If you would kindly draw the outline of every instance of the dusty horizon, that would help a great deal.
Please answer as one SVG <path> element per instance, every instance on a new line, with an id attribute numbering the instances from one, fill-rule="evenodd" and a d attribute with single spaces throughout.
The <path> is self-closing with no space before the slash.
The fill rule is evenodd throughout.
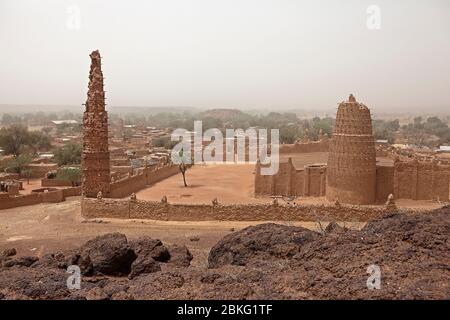
<path id="1" fill-rule="evenodd" d="M 450 43 L 447 38 L 450 27 L 450 3 L 444 0 L 418 1 L 345 1 L 283 1 L 206 1 L 136 2 L 133 6 L 123 3 L 76 1 L 5 1 L 0 4 L 0 40 L 3 58 L 0 62 L 0 105 L 79 106 L 85 102 L 88 77 L 89 54 L 98 48 L 102 55 L 108 106 L 220 108 L 282 110 L 292 109 L 325 111 L 332 110 L 351 93 L 376 112 L 444 113 L 450 107 Z"/>

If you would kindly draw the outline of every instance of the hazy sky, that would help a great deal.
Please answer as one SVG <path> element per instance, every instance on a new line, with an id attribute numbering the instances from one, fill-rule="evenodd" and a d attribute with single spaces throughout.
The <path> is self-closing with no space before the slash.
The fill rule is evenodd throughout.
<path id="1" fill-rule="evenodd" d="M 85 103 L 91 50 L 99 49 L 103 57 L 103 68 L 109 105 L 124 106 L 181 106 L 255 108 L 291 108 L 324 109 L 333 108 L 350 93 L 354 93 L 357 99 L 378 110 L 450 108 L 450 0 L 321 0 L 170 0 L 124 1 L 0 0 L 0 104 L 54 104 L 77 105 Z M 380 8 L 380 29 L 368 29 L 367 18 L 373 27 L 376 15 L 366 13 L 371 4 Z"/>

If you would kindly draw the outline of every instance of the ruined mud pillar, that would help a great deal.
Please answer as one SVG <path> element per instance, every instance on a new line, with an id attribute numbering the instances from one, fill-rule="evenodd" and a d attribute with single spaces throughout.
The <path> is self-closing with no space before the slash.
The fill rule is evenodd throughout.
<path id="1" fill-rule="evenodd" d="M 327 168 L 327 175 L 326 196 L 328 200 L 333 201 L 337 199 L 342 203 L 355 204 L 375 204 L 376 196 L 376 160 L 375 145 L 372 131 L 372 127 L 370 111 L 365 105 L 357 102 L 353 95 L 350 95 L 349 100 L 341 103 L 338 108 L 333 135 L 330 141 L 329 154 Z"/>
<path id="2" fill-rule="evenodd" d="M 105 197 L 109 197 L 110 191 L 110 154 L 108 148 L 108 117 L 105 108 L 105 95 L 103 85 L 103 75 L 101 69 L 101 57 L 98 50 L 90 53 L 91 61 L 87 99 L 85 111 L 83 115 L 83 137 L 82 168 L 82 191 L 84 196 L 89 197 L 96 197 L 99 192 Z"/>

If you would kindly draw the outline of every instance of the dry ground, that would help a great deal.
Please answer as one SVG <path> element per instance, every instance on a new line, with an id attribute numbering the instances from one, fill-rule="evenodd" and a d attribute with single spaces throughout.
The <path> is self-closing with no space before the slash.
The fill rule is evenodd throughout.
<path id="1" fill-rule="evenodd" d="M 81 216 L 79 197 L 70 197 L 65 202 L 53 204 L 41 204 L 10 209 L 0 210 L 0 252 L 5 249 L 13 247 L 17 249 L 19 255 L 34 255 L 41 256 L 46 253 L 78 247 L 88 240 L 99 235 L 112 232 L 121 232 L 131 239 L 146 235 L 155 238 L 159 239 L 168 244 L 186 244 L 195 256 L 193 264 L 201 264 L 205 263 L 210 248 L 227 234 L 251 225 L 259 224 L 264 222 L 221 222 L 217 221 L 205 222 L 188 222 L 141 220 L 104 219 L 86 220 Z M 284 223 L 284 224 L 303 226 L 311 229 L 315 229 L 315 223 L 309 222 Z M 189 241 L 192 236 L 198 236 L 200 241 Z M 353 225 L 358 228 L 362 225 Z"/>
<path id="2" fill-rule="evenodd" d="M 233 231 L 237 231 L 250 225 L 265 223 L 264 221 L 212 221 L 190 222 L 139 220 L 105 219 L 85 220 L 81 215 L 79 197 L 70 197 L 64 202 L 52 204 L 43 204 L 0 210 L 0 252 L 5 249 L 13 247 L 17 249 L 19 255 L 34 255 L 41 256 L 46 253 L 75 248 L 93 237 L 110 232 L 120 232 L 126 234 L 131 239 L 144 235 L 159 239 L 168 244 L 186 244 L 195 256 L 193 264 L 204 264 L 210 248 L 222 238 Z M 276 222 L 281 224 L 299 226 L 318 231 L 319 226 L 314 222 Z M 416 207 L 420 206 L 424 208 L 437 207 L 439 205 L 424 201 L 413 203 Z M 365 223 L 357 223 L 351 224 L 347 222 L 344 226 L 356 229 L 361 228 Z M 190 241 L 191 236 L 197 236 L 200 241 Z"/>
<path id="3" fill-rule="evenodd" d="M 20 190 L 20 194 L 29 194 L 33 192 L 31 191 L 35 189 L 44 188 L 41 184 L 41 179 L 30 179 L 29 181 L 26 179 L 21 179 L 23 188 L 23 190 Z M 68 187 L 49 187 L 51 188 L 58 189 L 63 189 Z"/>
<path id="4" fill-rule="evenodd" d="M 48 252 L 76 247 L 98 235 L 110 232 L 122 232 L 132 239 L 144 235 L 159 239 L 166 243 L 186 244 L 195 256 L 193 263 L 205 261 L 208 251 L 215 243 L 233 230 L 238 230 L 248 226 L 258 224 L 263 222 L 188 222 L 140 220 L 98 219 L 94 221 L 86 221 L 81 217 L 79 197 L 73 197 L 62 203 L 52 204 L 45 204 L 0 210 L 0 250 L 14 246 L 20 255 L 41 255 Z M 254 184 L 254 164 L 243 164 L 241 165 L 197 165 L 187 171 L 188 188 L 183 187 L 181 175 L 177 174 L 137 193 L 138 199 L 159 200 L 166 194 L 169 202 L 188 203 L 210 203 L 216 196 L 220 203 L 254 203 L 271 201 L 270 197 L 255 198 L 253 194 Z M 397 200 L 397 205 L 401 207 L 427 209 L 440 208 L 440 204 L 428 201 Z M 327 153 L 304 154 L 295 159 L 296 167 L 303 164 L 322 162 Z M 327 201 L 323 198 L 313 197 L 297 199 L 296 203 L 322 203 Z M 283 222 L 285 224 L 302 226 L 311 229 L 317 228 L 314 222 Z M 24 184 L 26 188 L 25 193 L 39 186 L 37 180 L 32 180 L 30 185 Z M 200 241 L 189 241 L 191 236 L 198 236 Z M 352 227 L 360 228 L 361 224 Z"/>
<path id="5" fill-rule="evenodd" d="M 181 174 L 177 174 L 141 191 L 136 194 L 138 199 L 159 201 L 165 195 L 170 203 L 210 203 L 216 197 L 220 203 L 252 203 L 271 202 L 271 197 L 254 198 L 254 164 L 235 164 L 231 165 L 221 164 L 217 165 L 211 164 L 206 165 L 196 165 L 187 170 L 186 177 L 188 187 L 184 187 Z"/>

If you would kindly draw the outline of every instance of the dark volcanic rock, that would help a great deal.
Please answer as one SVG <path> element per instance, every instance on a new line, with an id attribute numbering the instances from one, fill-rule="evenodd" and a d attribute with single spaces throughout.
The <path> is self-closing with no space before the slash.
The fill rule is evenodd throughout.
<path id="1" fill-rule="evenodd" d="M 176 245 L 172 245 L 169 247 L 170 257 L 171 257 L 169 263 L 175 266 L 184 267 L 188 267 L 193 257 L 192 255 L 186 246 Z"/>
<path id="2" fill-rule="evenodd" d="M 158 262 L 153 259 L 150 255 L 140 255 L 132 264 L 131 268 L 131 272 L 129 275 L 129 279 L 132 279 L 137 276 L 141 274 L 147 273 L 151 273 L 161 271 L 161 268 Z"/>
<path id="3" fill-rule="evenodd" d="M 87 275 L 89 276 L 94 274 L 94 272 L 99 273 L 108 274 L 98 268 L 94 271 L 94 266 L 90 257 L 89 252 L 84 251 L 80 253 L 76 253 L 70 256 L 67 262 L 67 265 L 78 265 L 80 268 L 80 270 L 83 275 Z M 108 271 L 106 272 L 110 272 L 114 275 L 114 272 Z"/>
<path id="4" fill-rule="evenodd" d="M 66 257 L 63 253 L 59 252 L 59 253 L 52 254 L 54 253 L 46 254 L 43 256 L 36 262 L 31 266 L 34 268 L 45 267 L 62 268 L 66 269 L 68 265 L 72 264 L 74 263 L 66 263 L 68 262 Z"/>
<path id="5" fill-rule="evenodd" d="M 66 285 L 67 273 L 63 270 L 59 269 L 39 268 L 40 269 L 17 266 L 13 268 L 5 268 L 0 273 L 0 290 L 3 294 L 5 299 L 62 299 L 68 296 L 70 293 Z"/>
<path id="6" fill-rule="evenodd" d="M 261 260 L 279 258 L 289 258 L 298 252 L 301 246 L 319 237 L 317 233 L 304 228 L 267 223 L 248 227 L 237 232 L 227 235 L 214 246 L 209 253 L 208 262 L 210 268 L 216 268 L 227 264 L 236 265 L 246 265 L 250 260 L 255 259 Z"/>
<path id="7" fill-rule="evenodd" d="M 155 248 L 163 248 L 159 240 L 146 240 L 147 245 L 139 246 L 133 245 L 138 254 L 138 259 L 124 263 L 132 269 L 129 278 L 103 275 L 83 276 L 80 290 L 69 290 L 65 284 L 69 275 L 61 266 L 71 259 L 80 264 L 95 266 L 91 253 L 97 250 L 105 250 L 102 260 L 113 261 L 115 265 L 124 265 L 112 254 L 112 248 L 123 257 L 131 249 L 124 236 L 115 234 L 95 239 L 75 252 L 45 256 L 30 267 L 26 267 L 27 263 L 0 269 L 0 299 L 450 299 L 450 207 L 424 213 L 406 215 L 400 214 L 391 214 L 368 223 L 362 230 L 348 230 L 344 232 L 335 226 L 328 232 L 321 234 L 301 228 L 272 224 L 266 224 L 247 228 L 225 237 L 210 251 L 210 265 L 215 265 L 214 269 L 208 269 L 196 263 L 189 267 L 192 256 L 185 246 L 168 246 L 171 258 L 167 263 L 155 261 L 152 257 Z M 367 289 L 368 269 L 372 265 L 378 265 L 381 273 L 381 288 L 374 290 Z"/>
<path id="8" fill-rule="evenodd" d="M 148 256 L 156 261 L 163 262 L 167 262 L 170 258 L 170 254 L 167 248 L 163 245 L 161 241 L 157 239 L 153 239 L 149 237 L 141 237 L 137 239 L 129 241 L 129 245 L 138 256 Z"/>
<path id="9" fill-rule="evenodd" d="M 3 267 L 8 268 L 14 266 L 18 266 L 29 267 L 34 263 L 39 260 L 39 258 L 32 256 L 23 256 L 25 257 L 20 257 L 13 259 L 4 261 L 3 263 Z"/>
<path id="10" fill-rule="evenodd" d="M 9 248 L 7 249 L 6 249 L 2 252 L 1 256 L 5 257 L 9 257 L 13 256 L 17 254 L 17 252 L 15 248 Z"/>
<path id="11" fill-rule="evenodd" d="M 131 270 L 131 265 L 136 258 L 136 255 L 128 243 L 125 235 L 118 233 L 112 233 L 97 237 L 85 243 L 80 249 L 79 254 L 74 257 L 72 262 L 85 268 L 86 268 L 86 273 L 92 263 L 93 272 L 108 275 L 128 275 Z"/>

